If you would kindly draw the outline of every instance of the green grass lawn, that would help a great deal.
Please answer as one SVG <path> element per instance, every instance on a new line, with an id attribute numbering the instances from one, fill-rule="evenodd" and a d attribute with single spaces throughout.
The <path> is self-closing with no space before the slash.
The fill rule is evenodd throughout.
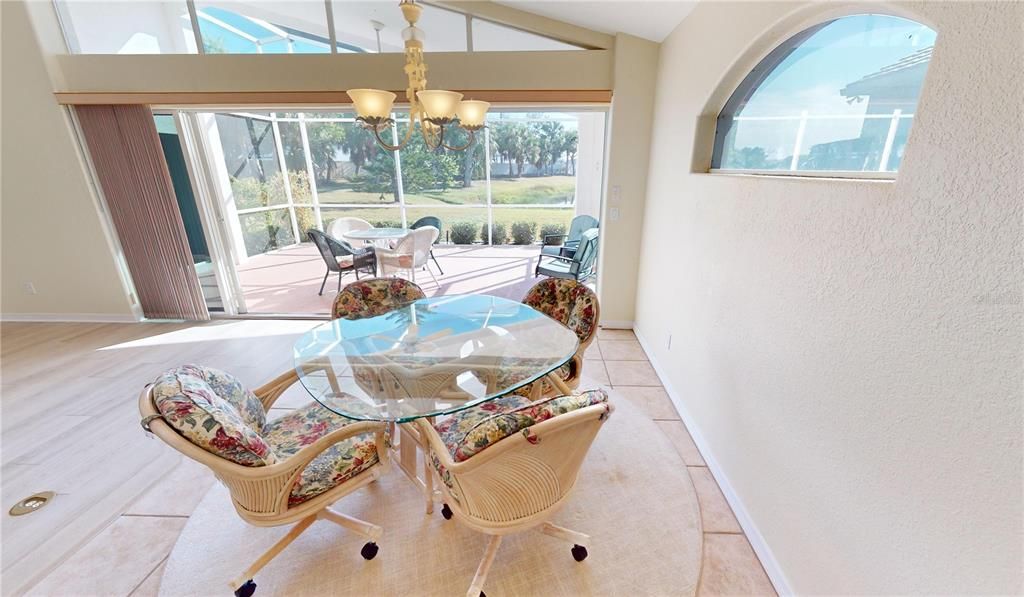
<path id="1" fill-rule="evenodd" d="M 575 192 L 575 176 L 545 176 L 514 179 L 491 179 L 492 204 L 523 204 L 572 205 Z M 486 205 L 486 187 L 484 181 L 475 181 L 473 187 L 423 191 L 418 193 L 405 193 L 406 205 Z M 320 203 L 334 203 L 380 205 L 389 205 L 398 203 L 392 194 L 386 193 L 382 202 L 380 193 L 361 192 L 352 190 L 352 183 L 346 182 L 317 183 Z"/>
<path id="2" fill-rule="evenodd" d="M 495 207 L 493 211 L 495 225 L 503 224 L 509 237 L 506 243 L 511 244 L 511 227 L 514 222 L 536 222 L 537 240 L 540 241 L 540 229 L 547 224 L 560 224 L 567 227 L 574 214 L 574 208 L 505 208 Z M 436 216 L 442 220 L 441 242 L 448 240 L 452 224 L 459 222 L 471 222 L 476 232 L 476 240 L 482 240 L 481 230 L 487 219 L 487 208 L 461 208 L 418 206 L 408 206 L 406 210 L 409 225 L 424 215 Z M 329 226 L 330 222 L 339 217 L 357 217 L 375 224 L 382 223 L 400 224 L 400 210 L 396 207 L 388 208 L 368 207 L 366 208 L 339 208 L 322 210 L 322 217 L 325 228 Z M 311 226 L 312 218 L 311 210 L 299 208 L 300 213 L 309 210 L 309 214 L 299 213 L 300 225 Z"/>

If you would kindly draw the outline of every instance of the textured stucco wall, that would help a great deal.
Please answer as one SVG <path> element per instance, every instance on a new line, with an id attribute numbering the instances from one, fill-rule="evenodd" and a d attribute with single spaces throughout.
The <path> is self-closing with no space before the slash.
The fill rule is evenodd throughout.
<path id="1" fill-rule="evenodd" d="M 720 82 L 739 78 L 785 31 L 846 7 L 820 4 L 701 3 L 661 48 L 637 303 L 638 328 L 693 426 L 764 542 L 792 590 L 800 594 L 1019 593 L 1021 589 L 1022 212 L 1024 157 L 1022 138 L 1022 51 L 1024 3 L 975 3 L 870 4 L 871 8 L 913 16 L 939 30 L 939 37 L 901 170 L 895 183 L 742 177 L 689 173 L 699 114 L 714 107 Z"/>

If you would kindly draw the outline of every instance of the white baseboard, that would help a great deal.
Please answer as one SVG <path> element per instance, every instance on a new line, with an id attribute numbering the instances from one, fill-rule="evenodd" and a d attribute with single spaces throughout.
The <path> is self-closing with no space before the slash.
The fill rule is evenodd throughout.
<path id="1" fill-rule="evenodd" d="M 601 320 L 600 327 L 608 329 L 623 329 L 632 330 L 634 326 L 634 321 Z"/>
<path id="2" fill-rule="evenodd" d="M 651 364 L 688 430 L 709 469 L 713 475 L 778 594 L 786 597 L 794 594 L 776 558 L 723 471 L 715 459 L 708 443 L 703 436 L 698 425 L 686 408 L 680 393 L 674 389 L 664 368 L 655 358 L 651 349 L 652 345 L 646 340 L 639 330 L 634 328 L 635 333 Z"/>
<path id="3" fill-rule="evenodd" d="M 98 323 L 135 323 L 140 320 L 130 314 L 119 315 L 115 314 L 71 313 L 3 313 L 0 317 L 0 321 L 9 322 L 41 322 Z"/>

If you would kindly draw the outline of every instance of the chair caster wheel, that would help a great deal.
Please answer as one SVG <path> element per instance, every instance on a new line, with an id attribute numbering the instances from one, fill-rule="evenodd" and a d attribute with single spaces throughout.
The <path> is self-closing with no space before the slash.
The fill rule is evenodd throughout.
<path id="1" fill-rule="evenodd" d="M 448 505 L 449 504 L 444 503 L 442 508 L 441 513 L 445 520 L 450 520 L 453 516 L 453 512 Z"/>
<path id="2" fill-rule="evenodd" d="M 379 548 L 376 543 L 371 541 L 366 543 L 362 548 L 360 553 L 363 558 L 367 560 L 372 560 L 378 554 Z"/>
<path id="3" fill-rule="evenodd" d="M 578 545 L 574 545 L 571 549 L 571 552 L 574 558 L 577 562 L 581 562 L 587 558 L 588 554 L 586 547 Z"/>
<path id="4" fill-rule="evenodd" d="M 234 591 L 235 597 L 251 597 L 255 592 L 257 586 L 251 578 Z"/>

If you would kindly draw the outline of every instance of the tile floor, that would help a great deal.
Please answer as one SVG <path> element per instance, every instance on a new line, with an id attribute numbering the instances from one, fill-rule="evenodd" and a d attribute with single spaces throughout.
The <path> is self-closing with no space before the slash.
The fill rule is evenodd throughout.
<path id="1" fill-rule="evenodd" d="M 697 595 L 775 595 L 775 591 L 704 461 L 631 331 L 602 329 L 586 354 L 582 387 L 607 386 L 647 413 L 671 440 L 687 467 L 698 496 L 704 532 L 703 561 Z M 46 577 L 30 591 L 30 595 L 128 595 L 136 597 L 156 595 L 165 562 L 189 515 L 214 481 L 212 474 L 201 465 L 183 459 L 166 478 L 153 487 L 108 527 Z M 298 403 L 285 396 L 280 403 L 292 407 Z"/>
<path id="2" fill-rule="evenodd" d="M 324 261 L 311 243 L 303 243 L 252 257 L 238 267 L 239 279 L 249 312 L 259 314 L 329 313 L 338 281 L 336 273 L 329 276 L 323 296 L 317 295 L 325 273 Z M 417 272 L 416 280 L 428 296 L 447 294 L 489 294 L 518 301 L 537 280 L 534 271 L 540 251 L 540 246 L 470 246 L 440 245 L 433 250 L 444 274 L 440 274 L 432 261 L 430 266 L 437 281 L 426 272 Z M 356 280 L 353 273 L 346 273 L 342 280 L 343 285 Z"/>

